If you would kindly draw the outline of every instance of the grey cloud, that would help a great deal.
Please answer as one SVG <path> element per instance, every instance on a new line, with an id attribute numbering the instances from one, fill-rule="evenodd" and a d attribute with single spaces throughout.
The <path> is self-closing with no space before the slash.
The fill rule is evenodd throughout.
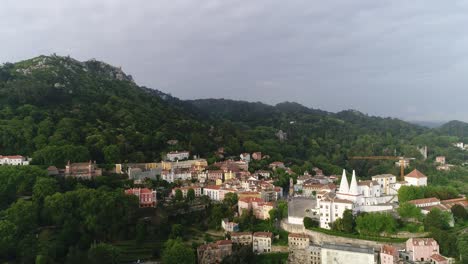
<path id="1" fill-rule="evenodd" d="M 82 60 L 96 58 L 120 66 L 141 84 L 168 92 L 183 99 L 196 98 L 221 97 L 275 103 L 287 100 L 326 110 L 335 111 L 352 108 L 371 114 L 423 120 L 458 119 L 468 121 L 468 112 L 463 106 L 467 97 L 468 39 L 466 30 L 468 5 L 463 1 L 383 1 L 367 0 L 343 1 L 293 0 L 289 1 L 269 0 L 244 1 L 240 0 L 189 0 L 127 1 L 105 0 L 63 1 L 59 0 L 25 1 L 6 0 L 0 8 L 0 61 L 15 61 L 43 54 L 55 53 L 72 56 Z"/>

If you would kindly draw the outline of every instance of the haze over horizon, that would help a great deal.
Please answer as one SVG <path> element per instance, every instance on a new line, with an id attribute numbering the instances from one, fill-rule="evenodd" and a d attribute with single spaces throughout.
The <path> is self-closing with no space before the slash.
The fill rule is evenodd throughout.
<path id="1" fill-rule="evenodd" d="M 468 111 L 464 106 L 468 93 L 468 73 L 468 39 L 464 25 L 468 25 L 468 1 L 385 1 L 359 0 L 350 2 L 293 0 L 288 2 L 262 0 L 246 2 L 237 0 L 207 1 L 184 0 L 175 2 L 164 0 L 155 2 L 135 1 L 88 0 L 76 2 L 53 0 L 21 2 L 6 0 L 0 10 L 0 31 L 4 40 L 0 44 L 0 62 L 14 62 L 45 54 L 69 55 L 80 60 L 95 58 L 123 68 L 125 72 L 132 75 L 138 84 L 157 89 L 183 99 L 210 98 L 222 98 L 264 102 L 270 104 L 292 100 L 306 106 L 335 112 L 352 108 L 371 115 L 398 117 L 405 120 L 444 121 L 456 119 L 468 122 Z"/>

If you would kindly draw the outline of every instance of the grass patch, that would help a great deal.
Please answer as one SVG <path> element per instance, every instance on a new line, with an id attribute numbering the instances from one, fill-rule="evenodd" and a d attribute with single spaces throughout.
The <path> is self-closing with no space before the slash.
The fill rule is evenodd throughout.
<path id="1" fill-rule="evenodd" d="M 149 260 L 153 259 L 156 252 L 161 252 L 164 241 L 152 241 L 144 242 L 138 245 L 135 240 L 128 240 L 126 241 L 120 241 L 113 244 L 116 247 L 121 251 L 120 258 L 120 263 L 129 263 L 134 262 L 138 260 Z"/>
<path id="2" fill-rule="evenodd" d="M 401 243 L 406 242 L 407 238 L 399 238 L 381 237 L 367 236 L 356 234 L 352 234 L 344 233 L 336 231 L 326 229 L 311 227 L 313 228 L 309 228 L 310 230 L 319 232 L 324 233 L 330 235 L 357 239 L 374 241 L 378 242 L 395 243 Z"/>

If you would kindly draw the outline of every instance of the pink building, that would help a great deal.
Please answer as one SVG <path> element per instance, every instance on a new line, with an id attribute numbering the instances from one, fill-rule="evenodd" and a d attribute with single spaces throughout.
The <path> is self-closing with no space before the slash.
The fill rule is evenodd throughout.
<path id="1" fill-rule="evenodd" d="M 257 219 L 259 219 L 264 220 L 269 219 L 269 211 L 273 209 L 274 207 L 274 203 L 270 202 L 264 202 L 261 198 L 251 197 L 244 197 L 239 199 L 238 205 L 239 215 L 242 215 L 244 211 L 252 210 L 253 213 Z"/>
<path id="2" fill-rule="evenodd" d="M 398 263 L 399 257 L 399 256 L 398 252 L 396 248 L 390 245 L 383 245 L 381 248 L 380 256 L 381 264 L 391 264 Z"/>
<path id="3" fill-rule="evenodd" d="M 430 261 L 431 257 L 435 254 L 439 254 L 439 246 L 437 242 L 432 238 L 409 238 L 406 243 L 406 251 L 409 255 L 411 261 Z"/>
<path id="4" fill-rule="evenodd" d="M 125 190 L 125 193 L 129 195 L 134 195 L 138 197 L 139 199 L 139 203 L 140 207 L 155 207 L 156 205 L 157 200 L 156 196 L 156 192 L 155 190 L 151 190 L 147 188 L 131 188 L 133 189 L 129 189 Z"/>
<path id="5" fill-rule="evenodd" d="M 65 168 L 65 176 L 68 177 L 82 178 L 89 179 L 102 175 L 102 170 L 97 167 L 96 163 L 90 160 L 89 162 L 79 163 L 71 163 L 69 160 Z"/>

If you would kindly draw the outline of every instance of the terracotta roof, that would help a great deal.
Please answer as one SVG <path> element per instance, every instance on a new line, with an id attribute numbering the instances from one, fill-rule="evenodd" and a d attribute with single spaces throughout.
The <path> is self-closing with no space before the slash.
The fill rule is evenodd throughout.
<path id="1" fill-rule="evenodd" d="M 405 177 L 416 178 L 427 178 L 427 176 L 426 176 L 422 173 L 416 169 L 414 169 L 414 170 L 405 176 Z"/>
<path id="2" fill-rule="evenodd" d="M 217 185 L 210 185 L 212 186 L 208 186 L 204 187 L 204 189 L 208 189 L 217 190 L 221 189 L 221 186 Z"/>
<path id="3" fill-rule="evenodd" d="M 304 234 L 293 233 L 289 233 L 288 237 L 304 238 L 310 238 L 306 235 Z"/>
<path id="4" fill-rule="evenodd" d="M 225 245 L 232 244 L 232 240 L 220 240 L 215 243 L 218 245 Z"/>
<path id="5" fill-rule="evenodd" d="M 446 200 L 442 200 L 441 203 L 445 205 L 450 207 L 450 208 L 456 204 L 458 204 L 465 207 L 468 207 L 468 201 L 467 199 L 462 197 L 463 198 L 458 198 Z"/>
<path id="6" fill-rule="evenodd" d="M 254 238 L 255 236 L 258 237 L 267 237 L 271 238 L 273 237 L 273 233 L 269 232 L 257 232 L 253 233 Z"/>
<path id="7" fill-rule="evenodd" d="M 0 154 L 0 159 L 4 159 L 8 158 L 9 159 L 21 159 L 24 157 L 19 155 L 5 156 L 1 156 Z"/>
<path id="8" fill-rule="evenodd" d="M 434 254 L 431 256 L 431 260 L 432 259 L 439 262 L 446 261 L 448 260 L 446 258 L 439 254 Z"/>
<path id="9" fill-rule="evenodd" d="M 243 236 L 248 235 L 252 235 L 252 233 L 250 232 L 233 232 L 232 234 L 231 232 L 231 237 Z"/>
<path id="10" fill-rule="evenodd" d="M 385 254 L 394 256 L 398 256 L 398 252 L 396 248 L 390 245 L 383 245 L 381 249 L 381 252 Z"/>
<path id="11" fill-rule="evenodd" d="M 408 201 L 408 203 L 410 203 L 416 205 L 424 204 L 429 203 L 440 203 L 440 200 L 438 198 L 432 197 L 430 198 L 417 199 Z"/>
<path id="12" fill-rule="evenodd" d="M 264 201 L 260 198 L 256 197 L 243 197 L 239 199 L 239 202 L 242 202 L 240 201 L 248 203 L 255 202 L 262 202 Z"/>

